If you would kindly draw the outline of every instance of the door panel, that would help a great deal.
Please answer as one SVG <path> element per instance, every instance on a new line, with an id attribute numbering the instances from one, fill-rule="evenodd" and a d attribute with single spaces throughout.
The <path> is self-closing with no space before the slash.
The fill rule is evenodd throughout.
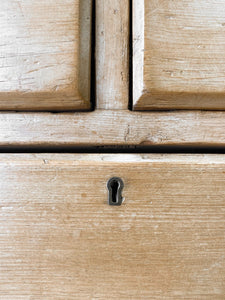
<path id="1" fill-rule="evenodd" d="M 33 299 L 80 299 L 224 299 L 225 292 L 225 155 L 102 155 L 98 154 L 86 155 L 47 154 L 37 155 L 6 155 L 0 157 L 0 282 L 0 294 L 2 300 Z M 125 199 L 121 206 L 111 206 L 107 205 L 108 191 L 106 185 L 108 180 L 115 176 L 122 178 L 124 185 L 123 195 Z"/>
<path id="2" fill-rule="evenodd" d="M 223 0 L 208 1 L 202 0 L 170 0 L 166 1 L 156 0 L 133 0 L 133 101 L 134 109 L 140 110 L 163 109 L 225 109 L 225 42 L 224 38 L 225 32 L 225 8 Z"/>
<path id="3" fill-rule="evenodd" d="M 91 0 L 58 0 L 54 1 L 48 0 L 29 0 L 25 1 L 1 0 L 0 31 L 1 40 L 0 51 L 0 110 L 82 110 L 90 108 L 90 74 L 91 52 Z"/>

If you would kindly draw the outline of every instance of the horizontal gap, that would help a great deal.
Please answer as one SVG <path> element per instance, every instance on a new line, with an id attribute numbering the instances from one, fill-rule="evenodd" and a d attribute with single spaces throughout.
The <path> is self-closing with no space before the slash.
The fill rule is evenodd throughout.
<path id="1" fill-rule="evenodd" d="M 62 147 L 54 146 L 43 146 L 38 147 L 34 146 L 7 146 L 3 147 L 0 147 L 0 153 L 81 153 L 79 154 L 86 153 L 106 153 L 117 154 L 124 153 L 129 154 L 129 153 L 133 154 L 137 153 L 156 153 L 191 154 L 225 154 L 225 147 L 221 147 L 189 146 L 119 146 L 121 147 L 115 146 L 102 146 L 88 147 L 60 146 Z"/>

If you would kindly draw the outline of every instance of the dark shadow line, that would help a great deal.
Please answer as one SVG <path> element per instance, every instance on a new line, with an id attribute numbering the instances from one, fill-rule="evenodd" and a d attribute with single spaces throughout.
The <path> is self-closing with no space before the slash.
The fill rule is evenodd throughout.
<path id="1" fill-rule="evenodd" d="M 64 146 L 59 147 L 57 146 L 38 146 L 40 147 L 32 146 L 10 146 L 0 147 L 0 153 L 91 153 L 104 153 L 119 154 L 123 153 L 127 154 L 144 153 L 151 153 L 185 154 L 225 154 L 225 147 L 221 147 L 189 146 L 118 146 L 113 146 L 108 145 L 104 146 L 89 146 L 84 147 Z"/>
<path id="2" fill-rule="evenodd" d="M 96 0 L 92 0 L 92 20 L 91 39 L 91 72 L 90 77 L 91 75 L 90 82 L 91 80 L 90 95 L 91 107 L 91 111 L 94 111 L 96 107 L 96 63 L 95 59 L 96 49 Z"/>
<path id="3" fill-rule="evenodd" d="M 132 0 L 130 0 L 129 3 L 130 7 L 129 8 L 129 95 L 128 108 L 131 112 L 133 109 L 133 5 Z"/>

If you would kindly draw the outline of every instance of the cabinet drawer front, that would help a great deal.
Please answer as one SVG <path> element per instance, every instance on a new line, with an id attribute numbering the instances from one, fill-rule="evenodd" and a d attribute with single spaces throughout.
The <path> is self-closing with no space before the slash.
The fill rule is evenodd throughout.
<path id="1" fill-rule="evenodd" d="M 153 0 L 133 0 L 133 51 L 134 55 L 133 68 L 133 78 L 134 108 L 138 110 L 159 109 L 225 109 L 225 90 L 224 86 L 225 74 L 225 44 L 224 40 L 225 28 L 225 8 L 223 0 L 217 0 L 213 1 L 207 0 L 169 0 L 165 1 Z"/>
<path id="2" fill-rule="evenodd" d="M 24 1 L 2 0 L 1 2 L 0 29 L 1 45 L 0 66 L 0 110 L 48 110 L 52 111 L 57 110 L 81 110 L 90 108 L 90 65 L 91 57 L 90 53 L 91 47 L 91 0 L 57 0 L 53 1 L 49 0 L 28 0 Z"/>
<path id="3" fill-rule="evenodd" d="M 0 183 L 1 189 L 0 200 L 0 294 L 2 300 L 15 299 L 184 299 L 224 299 L 225 295 L 225 155 L 199 155 L 84 155 L 10 155 L 1 155 L 0 162 Z M 113 176 L 120 177 L 124 183 L 123 195 L 125 199 L 121 206 L 110 206 L 107 202 L 108 195 L 107 182 Z"/>

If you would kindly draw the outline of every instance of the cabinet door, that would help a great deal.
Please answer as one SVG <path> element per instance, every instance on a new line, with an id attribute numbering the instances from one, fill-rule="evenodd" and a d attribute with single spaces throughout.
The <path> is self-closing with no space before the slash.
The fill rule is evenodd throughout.
<path id="1" fill-rule="evenodd" d="M 99 155 L 63 155 L 45 154 L 7 155 L 1 154 L 0 161 L 0 289 L 1 300 L 38 299 L 48 300 L 115 299 L 196 299 L 208 300 L 225 298 L 225 155 Z M 122 193 L 124 200 L 121 206 L 110 206 L 107 202 L 108 196 L 107 181 L 116 175 L 123 180 L 124 186 Z"/>
<path id="2" fill-rule="evenodd" d="M 133 0 L 133 105 L 135 110 L 168 109 L 225 109 L 225 9 L 224 0 L 169 0 L 165 1 L 157 0 Z"/>
<path id="3" fill-rule="evenodd" d="M 48 110 L 52 111 L 56 110 L 81 110 L 90 108 L 90 88 L 91 34 L 91 0 L 25 0 L 16 1 L 12 0 L 1 0 L 0 29 L 0 110 Z"/>

